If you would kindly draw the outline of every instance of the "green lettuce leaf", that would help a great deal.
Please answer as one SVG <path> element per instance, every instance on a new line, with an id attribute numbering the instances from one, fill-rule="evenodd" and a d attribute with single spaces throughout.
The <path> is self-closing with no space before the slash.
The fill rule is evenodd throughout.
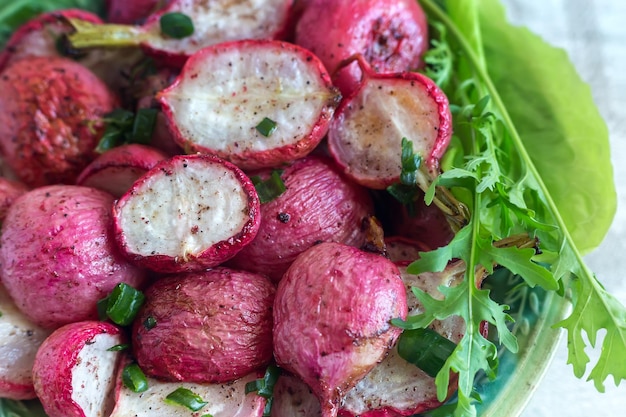
<path id="1" fill-rule="evenodd" d="M 607 127 L 594 103 L 590 88 L 580 77 L 564 51 L 548 44 L 527 29 L 513 26 L 506 21 L 504 7 L 496 0 L 479 0 L 479 20 L 487 70 L 533 162 L 550 193 L 579 251 L 585 253 L 597 247 L 603 240 L 612 222 L 616 209 L 616 198 Z"/>

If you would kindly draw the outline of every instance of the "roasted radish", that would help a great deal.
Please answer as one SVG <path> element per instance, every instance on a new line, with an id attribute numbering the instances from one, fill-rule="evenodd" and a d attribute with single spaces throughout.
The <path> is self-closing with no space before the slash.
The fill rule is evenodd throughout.
<path id="1" fill-rule="evenodd" d="M 274 167 L 290 162 L 311 152 L 325 135 L 339 97 L 323 65 L 312 53 L 298 46 L 280 41 L 248 40 L 217 45 L 204 49 L 193 56 L 186 64 L 176 82 L 158 95 L 176 140 L 185 149 L 215 154 L 234 163 L 243 169 Z"/>
<path id="2" fill-rule="evenodd" d="M 137 181 L 114 205 L 114 214 L 117 242 L 125 254 L 136 263 L 158 272 L 176 272 L 206 269 L 220 264 L 231 258 L 255 237 L 260 223 L 258 196 L 252 182 L 239 168 L 228 162 L 211 155 L 194 154 L 175 156 L 158 164 Z"/>
<path id="3" fill-rule="evenodd" d="M 333 75 L 334 84 L 340 89 L 343 95 L 348 95 L 357 87 L 361 77 L 361 70 L 356 63 L 342 67 L 344 61 L 355 54 L 362 54 L 375 72 L 397 72 L 413 70 L 421 66 L 423 53 L 428 49 L 428 28 L 425 15 L 418 2 L 413 0 L 368 0 L 348 1 L 326 0 L 309 0 L 303 7 L 303 12 L 296 26 L 295 42 L 310 50 L 318 56 Z"/>
<path id="4" fill-rule="evenodd" d="M 402 331 L 389 323 L 392 318 L 405 317 L 407 312 L 406 292 L 397 267 L 392 262 L 381 256 L 338 243 L 321 243 L 300 254 L 292 264 L 278 285 L 274 307 L 274 355 L 278 365 L 300 377 L 309 386 L 321 402 L 322 416 L 336 416 L 343 396 L 380 361 Z"/>
<path id="5" fill-rule="evenodd" d="M 120 24 L 138 24 L 142 23 L 153 13 L 167 5 L 170 0 L 135 0 L 131 1 L 123 0 L 106 0 L 106 17 L 108 22 Z"/>
<path id="6" fill-rule="evenodd" d="M 36 397 L 32 377 L 32 369 L 36 353 L 43 340 L 49 335 L 50 331 L 41 328 L 30 321 L 15 305 L 2 285 L 0 285 L 0 397 L 15 399 L 31 399 Z"/>
<path id="7" fill-rule="evenodd" d="M 420 241 L 406 238 L 401 236 L 391 236 L 384 239 L 388 258 L 394 262 L 411 262 L 419 258 L 419 252 L 426 252 L 432 250 L 428 245 Z"/>
<path id="8" fill-rule="evenodd" d="M 21 182 L 3 177 L 0 177 L 0 224 L 5 218 L 7 213 L 10 206 L 14 201 L 18 197 L 28 191 L 29 189 L 26 185 Z"/>
<path id="9" fill-rule="evenodd" d="M 320 402 L 311 390 L 309 386 L 296 376 L 286 373 L 282 373 L 279 377 L 274 387 L 271 411 L 271 417 L 319 417 L 321 414 Z"/>
<path id="10" fill-rule="evenodd" d="M 395 416 L 408 416 L 428 411 L 441 405 L 438 400 L 434 377 L 418 367 L 406 361 L 399 353 L 397 344 L 385 359 L 370 372 L 351 390 L 347 393 L 342 404 L 341 416 L 346 417 L 360 416 L 364 417 Z M 441 273 L 424 273 L 417 276 L 406 272 L 406 262 L 399 266 L 407 291 L 409 315 L 420 314 L 423 310 L 422 306 L 410 289 L 416 287 L 436 298 L 441 298 L 442 294 L 438 290 L 438 286 L 455 286 L 462 280 L 466 265 L 461 261 L 451 264 Z M 430 328 L 447 340 L 458 344 L 465 332 L 465 324 L 462 318 L 455 316 L 442 321 L 435 321 Z M 456 379 L 452 374 L 449 391 L 450 396 L 456 388 Z"/>
<path id="11" fill-rule="evenodd" d="M 100 189 L 108 192 L 118 198 L 128 191 L 134 182 L 158 163 L 167 158 L 166 154 L 154 148 L 148 146 L 137 144 L 129 144 L 113 148 L 101 154 L 84 169 L 76 180 L 76 184 Z"/>
<path id="12" fill-rule="evenodd" d="M 102 117 L 117 105 L 117 98 L 101 80 L 85 67 L 69 59 L 56 57 L 28 57 L 16 61 L 2 72 L 0 78 L 0 89 L 3 93 L 0 97 L 0 152 L 9 166 L 13 169 L 23 182 L 32 187 L 57 183 L 73 183 L 80 172 L 95 156 L 94 149 L 103 131 Z"/>
<path id="13" fill-rule="evenodd" d="M 33 367 L 33 378 L 36 393 L 49 417 L 76 417 L 109 416 L 113 406 L 113 396 L 117 366 L 121 358 L 121 352 L 113 348 L 124 343 L 125 339 L 120 329 L 109 323 L 93 321 L 87 321 L 68 324 L 54 331 L 43 343 L 37 353 Z"/>
<path id="14" fill-rule="evenodd" d="M 246 393 L 246 384 L 254 382 L 258 377 L 257 373 L 252 373 L 229 383 L 213 384 L 202 384 L 182 382 L 168 382 L 148 377 L 146 379 L 147 390 L 140 392 L 136 392 L 122 383 L 124 368 L 131 363 L 127 361 L 120 367 L 115 390 L 115 407 L 109 417 L 196 417 L 201 416 L 224 417 L 262 417 L 266 402 L 266 399 L 253 393 Z M 171 399 L 174 394 L 182 391 L 186 394 L 179 400 Z"/>
<path id="15" fill-rule="evenodd" d="M 71 322 L 98 318 L 96 305 L 97 301 L 107 296 L 118 283 L 125 282 L 134 287 L 140 287 L 145 282 L 146 272 L 129 263 L 120 253 L 114 240 L 111 209 L 115 200 L 110 194 L 93 188 L 68 185 L 53 185 L 38 188 L 21 195 L 12 204 L 2 225 L 0 240 L 0 274 L 2 282 L 20 310 L 24 312 L 32 321 L 45 328 L 55 328 Z"/>
<path id="16" fill-rule="evenodd" d="M 285 188 L 284 193 L 261 205 L 261 225 L 256 238 L 232 259 L 231 264 L 235 267 L 263 273 L 271 277 L 274 282 L 278 281 L 298 254 L 317 243 L 325 241 L 339 242 L 360 248 L 365 242 L 366 234 L 361 229 L 362 220 L 373 213 L 373 204 L 368 193 L 364 188 L 345 177 L 336 167 L 330 158 L 311 155 L 297 161 L 283 170 L 280 176 Z M 266 181 L 272 177 L 273 169 L 269 169 L 256 174 Z"/>
<path id="17" fill-rule="evenodd" d="M 149 287 L 145 293 L 146 301 L 133 325 L 133 349 L 139 365 L 147 375 L 164 380 L 204 383 L 220 383 L 233 381 L 267 365 L 272 357 L 272 307 L 276 290 L 266 276 L 223 268 L 217 268 L 208 271 L 180 274 L 163 278 Z"/>
<path id="18" fill-rule="evenodd" d="M 78 32 L 70 36 L 70 40 L 75 47 L 80 48 L 98 46 L 126 46 L 139 45 L 149 54 L 170 66 L 180 67 L 194 53 L 205 47 L 229 41 L 245 39 L 281 39 L 286 33 L 290 20 L 290 11 L 294 0 L 230 1 L 182 0 L 172 0 L 168 6 L 151 15 L 142 26 L 122 25 L 98 25 L 78 19 L 70 20 Z M 171 18 L 175 21 L 171 25 L 166 21 Z M 184 24 L 178 24 L 182 20 Z"/>
<path id="19" fill-rule="evenodd" d="M 439 161 L 446 149 L 452 135 L 451 115 L 447 98 L 432 80 L 418 73 L 413 72 L 376 74 L 361 57 L 358 61 L 364 73 L 364 77 L 357 90 L 350 96 L 343 100 L 331 124 L 328 136 L 329 150 L 338 163 L 352 179 L 362 184 L 375 189 L 383 189 L 399 180 L 402 168 L 401 162 L 402 142 L 404 138 L 412 143 L 414 153 L 420 157 L 425 178 L 437 176 L 439 169 Z"/>
<path id="20" fill-rule="evenodd" d="M 134 66 L 145 57 L 139 48 L 133 47 L 113 49 L 107 48 L 94 48 L 86 50 L 77 50 L 72 47 L 67 40 L 66 36 L 74 30 L 68 19 L 75 19 L 96 24 L 102 23 L 101 19 L 96 15 L 87 11 L 78 9 L 65 9 L 40 14 L 19 27 L 13 34 L 0 54 L 0 70 L 14 62 L 25 57 L 39 56 L 46 57 L 64 57 L 72 59 L 89 69 L 106 83 L 114 92 L 119 93 L 129 86 L 129 73 Z"/>

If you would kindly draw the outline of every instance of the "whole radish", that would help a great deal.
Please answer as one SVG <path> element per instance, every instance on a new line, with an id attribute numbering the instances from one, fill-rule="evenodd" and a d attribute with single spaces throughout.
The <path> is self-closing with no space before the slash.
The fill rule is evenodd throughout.
<path id="1" fill-rule="evenodd" d="M 362 221 L 374 211 L 372 200 L 366 189 L 350 180 L 341 173 L 330 158 L 315 155 L 311 155 L 295 162 L 284 169 L 280 175 L 285 187 L 284 193 L 261 205 L 261 225 L 256 237 L 250 244 L 245 246 L 230 262 L 235 267 L 266 274 L 277 283 L 296 256 L 315 244 L 324 241 L 338 242 L 357 247 L 361 247 L 366 242 L 366 235 L 361 227 Z M 254 174 L 266 178 L 272 174 L 272 168 Z"/>
<path id="2" fill-rule="evenodd" d="M 122 358 L 122 352 L 113 348 L 126 342 L 126 338 L 121 329 L 109 323 L 96 321 L 82 321 L 65 325 L 55 330 L 42 344 L 37 352 L 33 367 L 33 376 L 35 391 L 49 417 L 81 417 L 108 416 L 113 408 L 113 396 L 118 366 Z"/>
<path id="3" fill-rule="evenodd" d="M 32 187 L 58 183 L 73 183 L 80 172 L 95 156 L 94 150 L 103 131 L 103 117 L 117 105 L 117 98 L 101 80 L 85 67 L 69 59 L 56 57 L 27 57 L 13 63 L 0 74 L 0 89 L 3 93 L 0 97 L 0 152 L 9 166 L 13 169 L 22 181 Z"/>
<path id="4" fill-rule="evenodd" d="M 150 286 L 145 292 L 146 300 L 133 325 L 133 350 L 139 365 L 147 375 L 161 380 L 203 383 L 220 383 L 232 381 L 268 365 L 272 357 L 272 307 L 276 289 L 265 276 L 226 268 L 216 268 L 207 271 L 179 274 L 162 278 Z"/>
<path id="5" fill-rule="evenodd" d="M 26 185 L 19 181 L 8 179 L 10 178 L 0 177 L 0 222 L 4 221 L 9 208 L 16 198 L 28 191 L 29 189 Z"/>
<path id="6" fill-rule="evenodd" d="M 112 213 L 114 198 L 110 194 L 93 188 L 69 185 L 52 185 L 37 188 L 22 195 L 12 204 L 2 225 L 0 240 L 0 278 L 19 309 L 38 325 L 47 328 L 55 328 L 71 322 L 98 318 L 96 305 L 99 300 L 106 297 L 118 283 L 123 282 L 135 287 L 142 286 L 146 278 L 145 271 L 129 263 L 121 254 L 114 241 Z"/>
<path id="7" fill-rule="evenodd" d="M 348 1 L 326 0 L 311 0 L 304 3 L 302 14 L 296 25 L 295 42 L 314 52 L 333 75 L 333 83 L 341 90 L 343 96 L 348 95 L 357 87 L 361 77 L 361 69 L 354 63 L 344 67 L 344 61 L 355 54 L 361 54 L 376 72 L 397 72 L 417 69 L 422 63 L 422 56 L 428 47 L 428 28 L 425 14 L 416 0 L 366 0 Z"/>
<path id="8" fill-rule="evenodd" d="M 338 243 L 320 243 L 299 255 L 279 282 L 274 305 L 274 355 L 278 365 L 297 375 L 309 385 L 320 401 L 323 416 L 336 416 L 343 395 L 380 362 L 401 332 L 399 328 L 390 324 L 390 319 L 407 316 L 406 292 L 397 267 L 392 262 L 381 256 Z"/>

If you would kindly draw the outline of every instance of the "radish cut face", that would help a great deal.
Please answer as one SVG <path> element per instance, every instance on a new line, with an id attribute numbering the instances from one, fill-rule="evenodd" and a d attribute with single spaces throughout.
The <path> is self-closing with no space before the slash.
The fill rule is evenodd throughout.
<path id="1" fill-rule="evenodd" d="M 259 200 L 253 185 L 247 176 L 234 165 L 210 155 L 175 156 L 159 164 L 137 181 L 129 191 L 115 205 L 116 236 L 120 245 L 128 256 L 147 267 L 156 271 L 171 272 L 190 270 L 199 270 L 215 266 L 232 257 L 255 236 L 259 226 Z"/>
<path id="2" fill-rule="evenodd" d="M 245 394 L 245 385 L 257 379 L 256 374 L 251 374 L 230 383 L 218 384 L 205 384 L 173 382 L 164 382 L 157 379 L 148 378 L 148 390 L 141 393 L 135 393 L 122 384 L 120 375 L 116 395 L 116 405 L 110 417 L 196 417 L 206 415 L 210 415 L 214 417 L 261 417 L 267 400 L 253 393 Z M 169 404 L 164 401 L 167 395 L 181 387 L 189 390 L 201 398 L 207 405 L 197 412 L 192 411 L 186 407 Z"/>
<path id="3" fill-rule="evenodd" d="M 346 173 L 356 181 L 371 188 L 382 189 L 398 181 L 401 170 L 401 143 L 403 138 L 413 141 L 413 151 L 422 157 L 422 163 L 431 171 L 437 171 L 439 161 L 449 142 L 451 135 L 451 118 L 447 98 L 431 80 L 417 73 L 401 73 L 403 74 L 370 75 L 363 81 L 361 88 L 343 102 L 332 123 L 329 132 L 329 151 Z"/>
<path id="4" fill-rule="evenodd" d="M 149 18 L 143 28 L 148 32 L 149 48 L 164 54 L 177 55 L 190 55 L 194 52 L 204 47 L 228 41 L 243 39 L 272 39 L 282 36 L 288 24 L 292 0 L 240 0 L 236 1 L 226 0 L 179 0 L 171 2 L 170 6 Z M 193 18 L 194 32 L 191 36 L 181 39 L 176 39 L 162 36 L 159 21 L 163 14 L 174 12 L 181 13 Z"/>
<path id="5" fill-rule="evenodd" d="M 319 59 L 301 47 L 278 41 L 243 41 L 217 45 L 203 50 L 192 57 L 186 64 L 181 74 L 172 86 L 158 94 L 176 140 L 186 149 L 215 154 L 232 162 L 244 169 L 272 167 L 297 159 L 312 151 L 325 135 L 339 97 Z M 264 134 L 256 128 L 266 117 L 275 123 L 276 129 L 270 134 Z"/>

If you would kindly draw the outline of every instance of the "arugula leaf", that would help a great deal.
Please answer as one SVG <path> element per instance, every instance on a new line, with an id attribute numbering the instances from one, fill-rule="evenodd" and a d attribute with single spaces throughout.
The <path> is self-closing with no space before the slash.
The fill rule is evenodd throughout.
<path id="1" fill-rule="evenodd" d="M 36 401 L 17 401 L 4 398 L 0 398 L 0 417 L 30 417 L 45 416 L 42 406 Z"/>
<path id="2" fill-rule="evenodd" d="M 498 342 L 514 352 L 517 347 L 516 339 L 507 326 L 507 307 L 491 300 L 488 292 L 475 287 L 481 270 L 490 272 L 498 264 L 521 276 L 529 286 L 538 285 L 563 296 L 565 285 L 572 294 L 574 307 L 571 316 L 555 325 L 567 329 L 570 352 L 569 360 L 577 376 L 583 375 L 590 360 L 584 352 L 586 345 L 581 333 L 587 333 L 591 345 L 595 345 L 598 330 L 606 329 L 602 355 L 589 375 L 601 392 L 605 378 L 612 374 L 617 383 L 626 377 L 624 354 L 626 350 L 626 309 L 606 291 L 584 263 L 582 253 L 596 247 L 604 237 L 614 214 L 616 202 L 609 157 L 606 127 L 593 103 L 589 90 L 561 51 L 548 45 L 527 30 L 509 25 L 498 0 L 437 1 L 421 0 L 438 37 L 434 45 L 438 52 L 427 64 L 426 71 L 438 76 L 451 102 L 456 137 L 450 147 L 451 156 L 444 165 L 447 170 L 426 191 L 426 201 L 432 200 L 437 186 L 448 186 L 470 210 L 470 224 L 460 230 L 448 246 L 426 253 L 409 267 L 409 272 L 440 271 L 453 259 L 462 259 L 467 268 L 463 283 L 453 288 L 440 290 L 446 298 L 437 301 L 416 290 L 416 295 L 425 306 L 425 313 L 394 324 L 409 328 L 427 326 L 432 320 L 457 315 L 466 320 L 467 332 L 436 379 L 439 398 L 445 397 L 451 371 L 458 373 L 459 385 L 454 416 L 476 416 L 475 402 L 481 400 L 473 389 L 473 380 L 480 370 L 493 377 L 497 366 L 496 346 L 480 334 L 479 323 L 485 319 L 498 329 Z M 539 237 L 543 254 L 537 256 L 533 250 L 497 246 L 496 242 L 518 232 Z M 452 75 L 445 75 L 451 61 Z"/>

